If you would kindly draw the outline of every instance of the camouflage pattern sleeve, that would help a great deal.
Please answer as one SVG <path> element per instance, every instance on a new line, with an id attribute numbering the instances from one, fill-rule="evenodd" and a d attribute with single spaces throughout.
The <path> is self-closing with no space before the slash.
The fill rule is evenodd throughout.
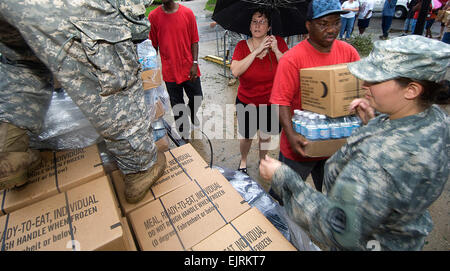
<path id="1" fill-rule="evenodd" d="M 377 239 L 371 235 L 388 213 L 389 196 L 386 180 L 390 178 L 383 171 L 378 164 L 368 157 L 361 157 L 350 163 L 343 169 L 331 190 L 327 195 L 318 192 L 305 183 L 292 169 L 284 165 L 275 172 L 273 179 L 273 190 L 282 197 L 288 215 L 316 240 L 332 248 L 343 250 L 362 250 L 366 249 L 368 241 Z M 372 165 L 371 170 L 367 171 L 364 165 Z"/>

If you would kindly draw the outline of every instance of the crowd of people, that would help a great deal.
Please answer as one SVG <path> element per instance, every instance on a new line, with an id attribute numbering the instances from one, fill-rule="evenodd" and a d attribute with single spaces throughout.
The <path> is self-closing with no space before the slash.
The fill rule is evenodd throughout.
<path id="1" fill-rule="evenodd" d="M 450 45 L 417 34 L 387 39 L 396 0 L 386 0 L 382 23 L 383 34 L 368 57 L 361 59 L 353 45 L 337 38 L 349 38 L 357 15 L 360 35 L 367 28 L 372 15 L 373 1 L 363 1 L 313 0 L 309 4 L 306 25 L 308 36 L 290 50 L 283 38 L 270 34 L 271 14 L 264 9 L 257 9 L 249 20 L 250 37 L 237 43 L 232 57 L 231 72 L 240 82 L 236 99 L 241 158 L 237 170 L 247 174 L 247 155 L 253 138 L 257 131 L 260 144 L 271 140 L 251 120 L 271 126 L 271 119 L 276 118 L 280 125 L 269 130 L 276 134 L 281 133 L 279 159 L 267 157 L 267 151 L 260 147 L 259 170 L 261 177 L 271 182 L 270 194 L 283 206 L 291 218 L 315 239 L 333 250 L 365 250 L 369 241 L 376 240 L 382 250 L 421 250 L 433 225 L 427 208 L 440 196 L 449 176 L 448 159 L 450 142 L 448 114 L 436 104 L 448 105 L 450 100 L 449 82 L 444 80 L 450 63 Z M 95 0 L 66 1 L 57 7 L 36 2 L 22 2 L 4 0 L 0 12 L 0 49 L 2 54 L 0 92 L 0 190 L 25 185 L 27 171 L 40 164 L 39 152 L 28 147 L 28 133 L 40 131 L 52 91 L 52 77 L 56 78 L 106 142 L 106 146 L 124 175 L 126 199 L 132 203 L 139 202 L 165 170 L 165 155 L 157 150 L 152 137 L 148 106 L 145 102 L 135 44 L 149 38 L 161 57 L 162 73 L 180 135 L 186 137 L 199 123 L 197 112 L 203 97 L 198 61 L 199 51 L 199 38 L 196 21 L 192 10 L 173 0 L 166 0 L 146 18 L 143 14 L 150 1 L 111 1 Z M 365 124 L 348 138 L 346 144 L 331 157 L 310 158 L 305 153 L 305 147 L 310 143 L 293 130 L 291 119 L 295 110 L 301 110 L 300 69 L 347 63 L 349 71 L 363 82 L 365 97 L 352 101 L 350 108 Z M 304 182 L 311 174 L 315 190 Z M 188 105 L 184 105 L 184 92 L 189 97 Z"/>

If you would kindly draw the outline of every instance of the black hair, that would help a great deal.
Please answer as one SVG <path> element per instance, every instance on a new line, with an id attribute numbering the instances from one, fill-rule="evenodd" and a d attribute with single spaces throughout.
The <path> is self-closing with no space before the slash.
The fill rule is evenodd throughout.
<path id="1" fill-rule="evenodd" d="M 269 27 L 271 26 L 271 13 L 269 9 L 264 7 L 258 7 L 253 11 L 252 16 L 256 13 L 261 13 L 259 14 L 263 15 L 267 18 Z M 252 18 L 250 18 L 250 23 L 252 19 Z"/>
<path id="2" fill-rule="evenodd" d="M 400 86 L 405 87 L 412 82 L 416 82 L 423 86 L 424 90 L 419 97 L 419 100 L 423 105 L 428 106 L 432 104 L 436 104 L 445 105 L 450 104 L 450 81 L 445 80 L 438 82 L 431 81 L 425 80 L 417 80 L 409 78 L 402 77 L 394 79 Z"/>

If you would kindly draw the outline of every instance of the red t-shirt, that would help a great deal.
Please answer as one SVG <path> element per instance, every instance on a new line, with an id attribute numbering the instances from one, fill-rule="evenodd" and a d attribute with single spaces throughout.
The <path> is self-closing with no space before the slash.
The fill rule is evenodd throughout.
<path id="1" fill-rule="evenodd" d="M 178 84 L 189 80 L 189 73 L 193 63 L 193 59 L 191 49 L 193 43 L 199 43 L 199 38 L 198 31 L 195 17 L 192 10 L 180 4 L 176 12 L 169 14 L 165 13 L 161 5 L 150 13 L 148 18 L 151 24 L 149 37 L 154 47 L 159 49 L 161 59 L 163 80 L 166 82 L 175 82 Z M 198 76 L 201 75 L 198 67 Z"/>
<path id="2" fill-rule="evenodd" d="M 264 104 L 268 104 L 275 74 L 277 69 L 278 63 L 275 53 L 271 50 L 263 59 L 256 57 L 249 67 L 239 78 L 239 84 L 237 96 L 238 96 L 239 100 L 246 104 L 253 104 L 257 105 Z M 240 61 L 246 57 L 251 53 L 246 40 L 242 40 L 237 44 L 233 54 L 232 60 Z M 287 51 L 288 47 L 283 38 L 276 36 L 278 48 L 283 53 Z"/>
<path id="3" fill-rule="evenodd" d="M 271 103 L 290 107 L 292 114 L 295 109 L 301 109 L 300 80 L 300 69 L 306 68 L 324 66 L 352 62 L 356 61 L 360 59 L 359 55 L 355 48 L 343 41 L 335 40 L 329 53 L 323 53 L 316 50 L 306 39 L 288 51 L 280 60 L 277 73 L 275 77 L 270 101 Z M 324 159 L 326 158 L 308 158 L 297 155 L 292 149 L 283 130 L 280 141 L 280 150 L 283 155 L 291 160 L 302 161 L 311 161 Z"/>

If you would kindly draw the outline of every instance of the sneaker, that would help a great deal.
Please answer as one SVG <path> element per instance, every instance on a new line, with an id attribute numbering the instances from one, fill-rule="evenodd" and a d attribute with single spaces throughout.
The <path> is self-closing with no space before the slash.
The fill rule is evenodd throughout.
<path id="1" fill-rule="evenodd" d="M 166 158 L 163 152 L 157 151 L 157 160 L 153 166 L 148 170 L 132 174 L 127 174 L 124 179 L 125 185 L 125 197 L 128 203 L 136 203 L 142 200 L 145 196 L 149 190 L 152 185 L 163 175 L 166 167 Z"/>

